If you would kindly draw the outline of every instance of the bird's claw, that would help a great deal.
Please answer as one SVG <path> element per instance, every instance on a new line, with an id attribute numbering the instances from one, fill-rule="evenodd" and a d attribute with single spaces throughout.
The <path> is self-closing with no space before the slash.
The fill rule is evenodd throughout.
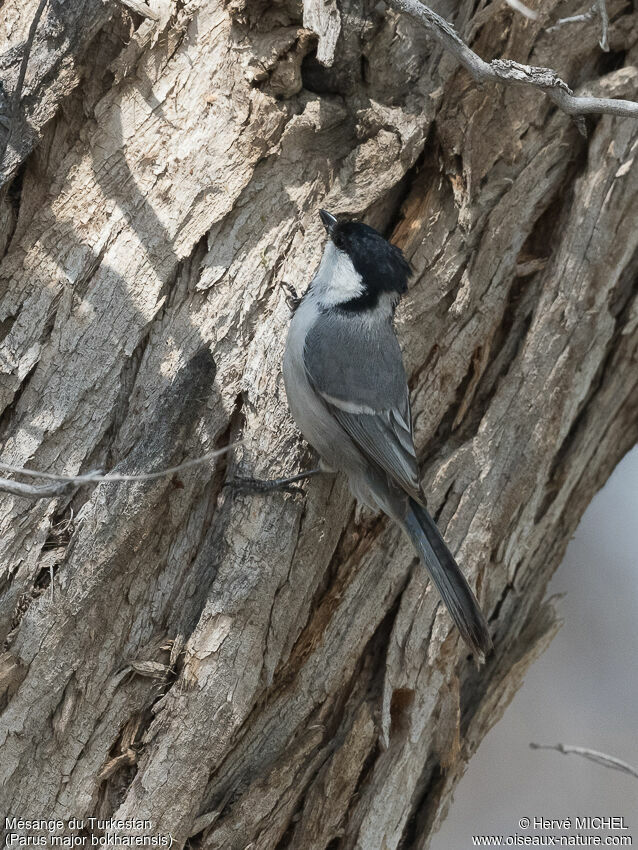
<path id="1" fill-rule="evenodd" d="M 224 483 L 224 487 L 240 492 L 263 494 L 274 492 L 283 492 L 295 495 L 304 493 L 303 489 L 300 485 L 288 482 L 284 480 L 267 480 L 248 477 L 241 477 L 237 476 Z"/>
<path id="2" fill-rule="evenodd" d="M 285 298 L 287 305 L 292 313 L 294 313 L 298 307 L 302 299 L 297 293 L 296 289 L 289 283 L 282 280 L 280 284 L 285 293 Z"/>

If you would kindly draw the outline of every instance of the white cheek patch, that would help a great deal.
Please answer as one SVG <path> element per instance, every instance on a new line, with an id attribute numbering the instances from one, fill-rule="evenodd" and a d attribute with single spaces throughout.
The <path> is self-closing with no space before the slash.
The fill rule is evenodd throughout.
<path id="1" fill-rule="evenodd" d="M 330 240 L 325 249 L 317 274 L 313 283 L 313 287 L 322 305 L 328 307 L 340 304 L 361 296 L 365 290 L 361 276 L 355 269 L 349 256 L 344 252 L 336 248 Z"/>

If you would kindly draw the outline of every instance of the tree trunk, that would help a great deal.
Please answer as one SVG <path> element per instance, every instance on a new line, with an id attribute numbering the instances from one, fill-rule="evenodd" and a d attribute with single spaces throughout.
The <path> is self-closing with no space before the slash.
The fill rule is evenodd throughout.
<path id="1" fill-rule="evenodd" d="M 70 475 L 99 468 L 134 473 L 161 469 L 235 441 L 230 455 L 158 480 L 85 486 L 66 496 L 37 501 L 1 494 L 0 806 L 1 817 L 135 817 L 151 821 L 137 830 L 212 849 L 424 848 L 444 816 L 464 766 L 557 628 L 544 592 L 585 507 L 637 436 L 638 273 L 638 123 L 627 118 L 588 117 L 587 136 L 540 91 L 475 84 L 413 21 L 369 0 L 279 1 L 152 0 L 157 21 L 100 0 L 48 1 L 34 36 L 20 104 L 8 136 L 1 207 L 0 434 L 2 462 Z M 489 618 L 496 648 L 484 667 L 476 670 L 407 541 L 388 520 L 359 515 L 342 478 L 312 479 L 302 495 L 238 493 L 223 485 L 236 474 L 269 477 L 297 472 L 313 462 L 287 412 L 280 365 L 289 316 L 283 281 L 303 292 L 324 247 L 317 207 L 363 217 L 403 248 L 416 272 L 396 318 L 412 391 L 415 436 L 429 504 Z M 584 10 L 576 0 L 546 0 L 535 23 L 499 2 L 436 4 L 480 55 L 551 66 L 573 87 L 628 98 L 638 91 L 638 15 L 622 0 L 610 0 L 610 54 L 600 52 L 598 20 L 547 30 L 557 18 Z M 6 115 L 36 2 L 5 0 L 0 38 Z"/>

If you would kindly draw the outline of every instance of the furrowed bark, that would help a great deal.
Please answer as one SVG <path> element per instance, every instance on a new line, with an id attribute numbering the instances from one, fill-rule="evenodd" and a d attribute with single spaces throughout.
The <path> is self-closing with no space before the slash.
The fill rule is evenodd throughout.
<path id="1" fill-rule="evenodd" d="M 149 4 L 158 21 L 112 4 L 80 17 L 77 43 L 42 33 L 23 99 L 24 143 L 8 146 L 1 220 L 5 250 L 0 271 L 0 458 L 7 464 L 75 476 L 100 468 L 131 475 L 165 469 L 233 442 L 242 444 L 215 462 L 152 481 L 100 483 L 38 501 L 0 493 L 0 678 L 1 814 L 28 817 L 134 817 L 151 819 L 152 831 L 210 848 L 423 848 L 444 816 L 463 768 L 558 627 L 544 591 L 583 510 L 637 436 L 638 274 L 638 122 L 617 116 L 587 117 L 588 137 L 540 91 L 476 84 L 412 19 L 358 0 L 331 5 L 195 2 Z M 383 518 L 358 517 L 344 480 L 315 477 L 300 496 L 246 494 L 223 486 L 233 476 L 276 477 L 309 468 L 312 458 L 288 416 L 279 366 L 289 319 L 284 282 L 303 291 L 322 252 L 318 207 L 363 217 L 403 248 L 416 272 L 396 318 L 412 391 L 415 433 L 428 501 L 490 619 L 496 650 L 476 671 L 406 540 Z M 637 99 L 638 16 L 621 2 L 609 3 L 609 55 L 599 52 L 599 21 L 547 31 L 558 3 L 544 4 L 535 22 L 502 5 L 438 7 L 479 56 L 551 67 L 581 95 Z M 4 33 L 4 67 L 16 69 L 34 3 L 29 3 L 19 26 Z M 559 15 L 584 12 L 575 2 Z"/>

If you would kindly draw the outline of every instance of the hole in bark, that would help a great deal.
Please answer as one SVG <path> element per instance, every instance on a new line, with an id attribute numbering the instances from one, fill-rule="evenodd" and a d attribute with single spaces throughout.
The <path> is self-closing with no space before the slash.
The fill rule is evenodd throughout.
<path id="1" fill-rule="evenodd" d="M 305 56 L 301 65 L 301 75 L 303 88 L 317 94 L 332 94 L 346 96 L 353 94 L 361 85 L 365 85 L 358 37 L 355 42 L 346 40 L 342 31 L 335 54 L 335 60 L 329 68 L 325 66 L 316 59 L 316 40 L 309 52 Z"/>
<path id="2" fill-rule="evenodd" d="M 398 688 L 393 691 L 390 707 L 391 726 L 390 727 L 390 737 L 396 734 L 406 733 L 408 729 L 409 725 L 411 709 L 414 702 L 415 690 L 404 688 Z"/>
<path id="3" fill-rule="evenodd" d="M 316 58 L 316 49 L 304 58 L 301 67 L 302 81 L 304 89 L 317 94 L 342 94 L 341 88 L 336 74 L 330 69 L 322 65 Z"/>
<path id="4" fill-rule="evenodd" d="M 33 588 L 39 591 L 47 589 L 50 585 L 52 572 L 54 577 L 58 565 L 55 564 L 50 567 L 52 568 L 46 567 L 41 568 L 33 583 Z"/>

